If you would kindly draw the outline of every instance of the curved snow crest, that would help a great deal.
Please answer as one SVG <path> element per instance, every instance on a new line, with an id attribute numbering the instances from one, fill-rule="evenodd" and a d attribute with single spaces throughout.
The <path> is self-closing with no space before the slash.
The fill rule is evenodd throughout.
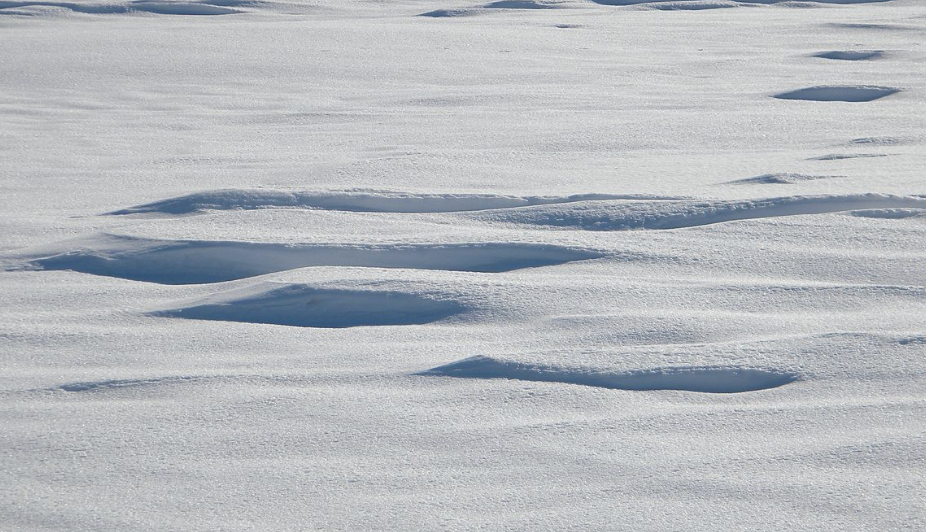
<path id="1" fill-rule="evenodd" d="M 485 194 L 421 194 L 381 191 L 312 192 L 300 191 L 247 190 L 230 189 L 201 192 L 105 213 L 111 215 L 152 214 L 166 214 L 177 215 L 197 213 L 209 210 L 251 210 L 267 208 L 298 208 L 363 212 L 426 213 L 473 211 L 598 200 L 623 199 L 681 199 L 640 195 L 580 194 L 565 196 L 516 196 Z"/>
<path id="2" fill-rule="evenodd" d="M 279 285 L 269 284 L 250 289 L 212 297 L 198 305 L 182 308 L 152 312 L 153 316 L 200 320 L 237 322 L 319 328 L 344 328 L 360 326 L 413 325 L 436 322 L 469 311 L 467 305 L 452 299 L 440 299 L 414 293 L 353 289 L 317 288 L 305 285 Z"/>
<path id="3" fill-rule="evenodd" d="M 726 201 L 644 202 L 629 202 L 614 204 L 599 202 L 562 206 L 548 206 L 470 215 L 485 221 L 546 226 L 573 229 L 602 231 L 679 229 L 734 221 L 802 215 L 821 214 L 867 209 L 926 208 L 926 199 L 913 196 L 899 196 L 876 194 L 853 195 L 794 196 L 755 200 Z"/>
<path id="4" fill-rule="evenodd" d="M 578 368 L 570 368 L 513 362 L 482 356 L 476 356 L 419 373 L 424 376 L 438 376 L 477 379 L 505 379 L 542 382 L 553 382 L 632 391 L 670 390 L 709 393 L 736 393 L 763 390 L 782 386 L 800 379 L 797 374 L 782 371 L 743 367 L 721 366 L 696 366 L 656 368 L 619 372 L 609 372 Z"/>
<path id="5" fill-rule="evenodd" d="M 67 270 L 132 280 L 174 285 L 216 283 L 300 268 L 321 266 L 419 269 L 497 273 L 521 269 L 555 265 L 604 257 L 604 253 L 580 248 L 572 248 L 546 244 L 508 243 L 373 245 L 286 244 L 219 241 L 155 240 L 105 234 L 95 237 L 62 244 L 71 248 L 64 251 L 45 252 L 28 259 L 28 265 L 47 270 Z"/>

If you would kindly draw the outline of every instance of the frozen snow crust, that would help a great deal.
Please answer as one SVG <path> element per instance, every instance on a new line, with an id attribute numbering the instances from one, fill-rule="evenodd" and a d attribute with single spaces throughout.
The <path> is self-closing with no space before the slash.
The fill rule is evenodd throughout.
<path id="1" fill-rule="evenodd" d="M 0 530 L 917 530 L 926 528 L 926 131 L 925 7 L 922 2 L 679 0 L 662 1 L 508 0 L 308 1 L 31 1 L 0 2 L 0 465 Z"/>

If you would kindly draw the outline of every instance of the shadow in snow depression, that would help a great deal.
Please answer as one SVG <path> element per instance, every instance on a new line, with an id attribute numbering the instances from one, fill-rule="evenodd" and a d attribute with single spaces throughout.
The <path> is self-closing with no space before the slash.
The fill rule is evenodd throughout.
<path id="1" fill-rule="evenodd" d="M 641 5 L 653 7 L 657 7 L 661 4 L 671 4 L 682 5 L 690 3 L 695 4 L 701 3 L 702 0 L 591 0 L 593 3 L 610 6 L 630 6 Z M 762 4 L 766 5 L 785 4 L 793 4 L 793 0 L 730 0 L 734 3 L 744 5 L 753 5 Z M 815 3 L 826 4 L 856 4 L 888 2 L 893 0 L 810 0 Z"/>
<path id="2" fill-rule="evenodd" d="M 825 102 L 845 102 L 858 103 L 874 101 L 900 92 L 899 88 L 875 86 L 816 86 L 775 94 L 774 98 L 785 100 L 799 100 Z"/>
<path id="3" fill-rule="evenodd" d="M 735 184 L 739 185 L 754 184 L 787 184 L 789 185 L 812 181 L 822 180 L 836 178 L 845 176 L 821 175 L 812 175 L 796 173 L 770 173 L 748 178 L 740 179 L 727 182 L 724 184 Z"/>
<path id="4" fill-rule="evenodd" d="M 782 386 L 798 380 L 798 375 L 792 373 L 772 370 L 736 367 L 670 367 L 617 372 L 607 372 L 576 368 L 569 368 L 505 361 L 483 356 L 475 356 L 417 374 L 424 376 L 437 376 L 476 379 L 505 379 L 540 382 L 553 382 L 632 391 L 671 390 L 710 393 L 736 393 L 763 390 Z"/>
<path id="5" fill-rule="evenodd" d="M 272 289 L 236 299 L 221 299 L 190 307 L 151 313 L 156 316 L 201 320 L 238 322 L 321 328 L 344 328 L 362 326 L 410 325 L 436 322 L 469 311 L 467 307 L 458 301 L 435 299 L 410 293 L 340 289 L 321 289 L 300 285 L 286 285 L 280 288 Z"/>
<path id="6" fill-rule="evenodd" d="M 817 161 L 831 161 L 852 159 L 861 158 L 880 158 L 890 156 L 887 154 L 861 153 L 836 153 L 834 154 L 829 154 L 816 157 L 812 157 L 806 160 Z"/>
<path id="7" fill-rule="evenodd" d="M 354 191 L 348 192 L 320 192 L 253 190 L 232 190 L 207 191 L 136 206 L 108 213 L 109 215 L 158 214 L 179 215 L 197 213 L 209 210 L 249 210 L 271 208 L 298 208 L 358 212 L 415 213 L 432 213 L 474 211 L 599 200 L 645 200 L 682 199 L 675 197 L 661 197 L 641 195 L 585 194 L 562 196 L 513 196 L 486 194 L 414 194 L 410 193 Z"/>
<path id="8" fill-rule="evenodd" d="M 206 377 L 181 376 L 179 377 L 168 377 L 141 379 L 116 379 L 93 381 L 73 382 L 60 385 L 55 389 L 68 392 L 87 392 L 111 390 L 177 383 L 190 383 L 205 380 Z"/>
<path id="9" fill-rule="evenodd" d="M 437 18 L 446 18 L 470 16 L 482 13 L 488 13 L 494 10 L 520 10 L 543 9 L 555 9 L 563 7 L 560 3 L 540 0 L 499 0 L 480 6 L 475 6 L 467 8 L 445 9 L 439 9 L 419 14 L 419 16 Z"/>
<path id="10" fill-rule="evenodd" d="M 921 219 L 926 221 L 926 209 L 868 209 L 864 210 L 850 211 L 848 214 L 855 217 L 893 220 L 910 219 Z"/>
<path id="11" fill-rule="evenodd" d="M 263 243 L 207 241 L 163 241 L 105 235 L 70 244 L 80 249 L 32 259 L 29 263 L 47 270 L 68 270 L 133 280 L 173 285 L 215 283 L 305 267 L 324 266 L 425 269 L 493 273 L 560 264 L 603 257 L 603 253 L 582 249 L 540 244 L 514 243 L 453 244 L 439 245 L 295 245 Z"/>
<path id="12" fill-rule="evenodd" d="M 242 13 L 240 11 L 223 6 L 221 2 L 177 2 L 142 0 L 137 0 L 123 4 L 94 4 L 63 2 L 29 1 L 14 2 L 10 1 L 0 1 L 0 15 L 9 10 L 39 7 L 67 9 L 73 12 L 87 14 L 124 14 L 139 12 L 167 15 L 224 15 Z"/>
<path id="13" fill-rule="evenodd" d="M 861 61 L 879 59 L 884 56 L 884 51 L 873 50 L 871 51 L 835 51 L 821 52 L 813 55 L 814 57 L 833 60 L 854 61 Z"/>
<path id="14" fill-rule="evenodd" d="M 467 215 L 486 222 L 514 223 L 597 231 L 652 230 L 665 230 L 687 228 L 735 221 L 803 215 L 832 213 L 862 209 L 905 208 L 926 208 L 926 199 L 914 196 L 898 196 L 875 194 L 851 195 L 797 196 L 750 200 L 719 200 L 658 202 L 586 202 L 581 204 L 544 206 L 474 213 Z M 760 182 L 765 180 L 766 176 L 760 176 Z"/>

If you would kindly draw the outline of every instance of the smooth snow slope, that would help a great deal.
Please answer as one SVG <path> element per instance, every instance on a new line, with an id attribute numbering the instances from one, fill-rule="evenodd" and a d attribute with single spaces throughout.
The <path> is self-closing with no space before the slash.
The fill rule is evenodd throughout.
<path id="1" fill-rule="evenodd" d="M 0 1 L 0 487 L 0 530 L 926 530 L 926 6 L 918 0 L 796 2 L 769 0 L 282 1 L 277 0 Z"/>

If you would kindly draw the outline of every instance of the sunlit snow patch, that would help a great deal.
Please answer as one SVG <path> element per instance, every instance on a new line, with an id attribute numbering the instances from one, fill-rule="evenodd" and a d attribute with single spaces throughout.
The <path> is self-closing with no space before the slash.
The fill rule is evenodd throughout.
<path id="1" fill-rule="evenodd" d="M 672 390 L 708 393 L 734 393 L 763 390 L 778 387 L 799 380 L 795 373 L 763 369 L 720 366 L 701 366 L 654 368 L 619 372 L 608 372 L 577 368 L 568 368 L 506 361 L 483 356 L 476 356 L 426 371 L 419 375 L 480 379 L 505 379 L 544 382 L 555 382 L 613 389 L 637 391 Z"/>

